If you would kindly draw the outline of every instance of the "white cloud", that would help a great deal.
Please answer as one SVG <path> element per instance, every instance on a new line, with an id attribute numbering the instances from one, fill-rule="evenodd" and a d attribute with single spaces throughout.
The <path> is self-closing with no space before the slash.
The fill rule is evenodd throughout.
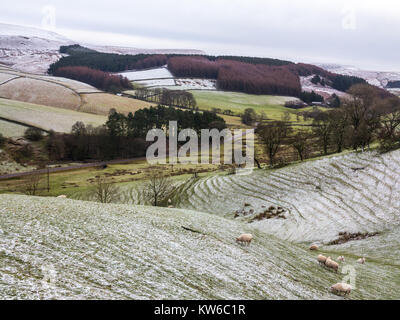
<path id="1" fill-rule="evenodd" d="M 120 0 L 106 1 L 91 0 L 85 1 L 71 0 L 67 2 L 54 0 L 50 3 L 57 11 L 57 30 L 76 40 L 101 44 L 156 48 L 166 47 L 202 49 L 212 53 L 243 54 L 289 58 L 293 60 L 303 60 L 308 57 L 326 61 L 333 58 L 335 62 L 343 62 L 361 65 L 372 64 L 370 68 L 395 68 L 400 70 L 400 63 L 397 56 L 400 46 L 396 32 L 400 29 L 400 3 L 395 0 L 336 0 L 304 0 L 300 1 L 286 0 L 168 0 L 124 1 Z M 2 4 L 0 19 L 10 22 L 40 25 L 43 15 L 40 8 L 49 4 L 47 0 L 30 1 L 26 0 L 14 0 Z"/>

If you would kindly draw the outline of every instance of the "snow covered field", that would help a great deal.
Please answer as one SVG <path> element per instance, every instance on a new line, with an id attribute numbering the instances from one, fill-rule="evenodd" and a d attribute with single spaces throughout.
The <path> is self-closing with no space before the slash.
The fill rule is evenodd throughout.
<path id="1" fill-rule="evenodd" d="M 328 292 L 327 288 L 345 277 L 320 267 L 316 261 L 316 254 L 302 247 L 271 237 L 247 224 L 200 212 L 185 210 L 123 205 L 109 205 L 65 199 L 32 197 L 11 195 L 0 195 L 0 299 L 338 299 L 338 297 Z M 349 255 L 346 263 L 355 267 L 357 274 L 357 288 L 351 295 L 351 299 L 399 299 L 397 269 L 394 265 L 383 265 L 378 262 L 370 262 L 364 266 L 355 264 L 356 257 Z M 242 232 L 252 232 L 256 240 L 246 248 L 235 243 L 235 237 Z M 181 227 L 189 228 L 197 232 L 188 231 Z"/>
<path id="2" fill-rule="evenodd" d="M 163 88 L 163 87 L 175 90 L 216 90 L 216 81 L 209 79 L 201 79 L 179 78 L 174 78 L 174 77 L 167 68 L 165 65 L 164 67 L 160 68 L 138 71 L 132 71 L 120 73 L 123 76 L 127 77 L 128 79 L 145 87 L 159 88 Z"/>
<path id="3" fill-rule="evenodd" d="M 123 76 L 126 77 L 130 80 L 132 81 L 139 80 L 156 79 L 165 78 L 173 78 L 173 76 L 170 72 L 166 67 L 163 67 L 159 68 L 145 70 L 137 71 L 131 71 L 119 73 Z"/>
<path id="4" fill-rule="evenodd" d="M 218 215 L 233 218 L 235 211 L 243 209 L 245 203 L 249 203 L 255 212 L 242 219 L 248 221 L 258 213 L 263 211 L 262 206 L 281 206 L 289 210 L 286 219 L 273 219 L 250 223 L 255 227 L 279 238 L 297 242 L 312 241 L 328 242 L 337 238 L 339 232 L 382 232 L 386 230 L 392 230 L 395 225 L 400 226 L 400 150 L 383 155 L 379 155 L 373 152 L 355 153 L 312 161 L 272 171 L 258 170 L 247 176 L 213 176 L 189 183 L 182 189 L 182 193 L 175 200 L 178 207 L 208 212 Z"/>

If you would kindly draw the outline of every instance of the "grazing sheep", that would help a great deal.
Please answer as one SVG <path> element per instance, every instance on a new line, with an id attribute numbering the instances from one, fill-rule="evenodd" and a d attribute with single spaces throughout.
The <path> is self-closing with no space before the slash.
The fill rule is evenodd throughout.
<path id="1" fill-rule="evenodd" d="M 243 234 L 239 236 L 236 240 L 237 243 L 242 243 L 240 244 L 246 243 L 244 244 L 250 245 L 251 242 L 253 238 L 252 234 Z"/>
<path id="2" fill-rule="evenodd" d="M 345 260 L 344 256 L 340 256 L 336 259 L 339 261 L 342 262 L 346 261 Z"/>
<path id="3" fill-rule="evenodd" d="M 311 245 L 309 249 L 313 251 L 315 251 L 319 249 L 319 248 L 316 244 L 312 244 L 314 245 Z"/>
<path id="4" fill-rule="evenodd" d="M 330 291 L 336 294 L 338 294 L 340 295 L 344 293 L 344 295 L 347 295 L 351 293 L 352 287 L 352 286 L 346 283 L 338 283 L 330 287 Z"/>
<path id="5" fill-rule="evenodd" d="M 56 198 L 67 198 L 67 196 L 65 195 L 60 195 Z"/>
<path id="6" fill-rule="evenodd" d="M 321 265 L 322 264 L 324 265 L 327 259 L 328 258 L 324 256 L 320 254 L 321 255 L 318 255 L 317 259 L 319 264 Z"/>
<path id="7" fill-rule="evenodd" d="M 359 259 L 356 261 L 360 264 L 365 264 L 366 260 L 365 257 L 363 257 Z"/>
<path id="8" fill-rule="evenodd" d="M 174 208 L 174 206 L 173 205 L 169 205 L 168 208 Z"/>
<path id="9" fill-rule="evenodd" d="M 327 267 L 335 270 L 337 274 L 338 271 L 339 265 L 339 264 L 333 260 L 332 261 L 331 257 L 328 257 L 325 262 L 325 266 L 327 266 Z"/>

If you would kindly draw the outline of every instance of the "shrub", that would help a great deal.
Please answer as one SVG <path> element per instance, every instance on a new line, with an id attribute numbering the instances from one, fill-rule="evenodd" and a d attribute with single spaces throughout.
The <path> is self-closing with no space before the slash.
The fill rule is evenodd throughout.
<path id="1" fill-rule="evenodd" d="M 4 146 L 7 139 L 0 133 L 0 147 L 3 147 Z"/>
<path id="2" fill-rule="evenodd" d="M 24 136 L 25 138 L 31 141 L 40 141 L 43 137 L 42 130 L 41 130 L 37 128 L 29 128 L 25 130 Z"/>

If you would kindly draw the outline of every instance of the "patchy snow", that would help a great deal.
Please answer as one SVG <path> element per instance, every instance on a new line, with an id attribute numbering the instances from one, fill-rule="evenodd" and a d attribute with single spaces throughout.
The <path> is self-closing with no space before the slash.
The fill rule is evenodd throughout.
<path id="1" fill-rule="evenodd" d="M 400 72 L 389 72 L 375 71 L 363 70 L 352 66 L 348 66 L 335 64 L 315 64 L 326 70 L 331 72 L 340 74 L 345 75 L 356 76 L 365 79 L 369 83 L 378 87 L 385 88 L 389 81 L 400 81 Z"/>
<path id="2" fill-rule="evenodd" d="M 262 211 L 262 206 L 268 207 L 272 205 L 285 207 L 289 213 L 285 219 L 272 219 L 251 223 L 264 231 L 283 239 L 299 242 L 308 241 L 330 241 L 336 238 L 339 232 L 368 232 L 389 230 L 396 225 L 400 225 L 400 150 L 381 155 L 374 152 L 352 153 L 303 163 L 272 171 L 258 170 L 247 176 L 216 176 L 204 178 L 186 186 L 184 196 L 177 198 L 177 206 L 232 217 L 236 210 L 242 210 L 244 203 L 250 203 L 256 213 Z"/>
<path id="3" fill-rule="evenodd" d="M 65 199 L 6 195 L 0 195 L 0 299 L 337 299 L 335 295 L 329 293 L 327 288 L 343 277 L 318 266 L 315 255 L 305 248 L 271 237 L 247 224 L 200 212 L 185 210 L 126 205 L 110 205 Z M 369 262 L 368 268 L 357 269 L 357 285 L 361 288 L 352 292 L 352 299 L 384 298 L 400 298 L 394 279 L 396 268 Z M 255 240 L 247 247 L 235 244 L 235 237 L 244 232 L 252 232 Z M 201 233 L 184 230 L 182 226 L 192 229 Z M 355 264 L 355 257 L 347 259 Z M 385 269 L 386 273 L 384 278 L 381 269 Z"/>
<path id="4" fill-rule="evenodd" d="M 319 94 L 325 98 L 329 98 L 331 95 L 335 94 L 341 97 L 343 97 L 347 96 L 347 94 L 338 90 L 332 88 L 328 86 L 324 86 L 320 84 L 315 84 L 311 82 L 311 79 L 316 75 L 313 75 L 305 77 L 300 77 L 301 86 L 303 91 L 310 92 L 314 91 L 315 93 Z"/>
<path id="5" fill-rule="evenodd" d="M 176 86 L 177 86 L 182 90 L 216 90 L 216 80 L 208 79 L 184 79 L 180 78 L 175 80 Z"/>
<path id="6" fill-rule="evenodd" d="M 132 81 L 140 80 L 144 80 L 169 78 L 173 79 L 174 77 L 166 67 L 160 67 L 162 68 L 157 68 L 145 70 L 135 71 L 128 71 L 120 73 L 119 74 L 127 78 Z"/>

